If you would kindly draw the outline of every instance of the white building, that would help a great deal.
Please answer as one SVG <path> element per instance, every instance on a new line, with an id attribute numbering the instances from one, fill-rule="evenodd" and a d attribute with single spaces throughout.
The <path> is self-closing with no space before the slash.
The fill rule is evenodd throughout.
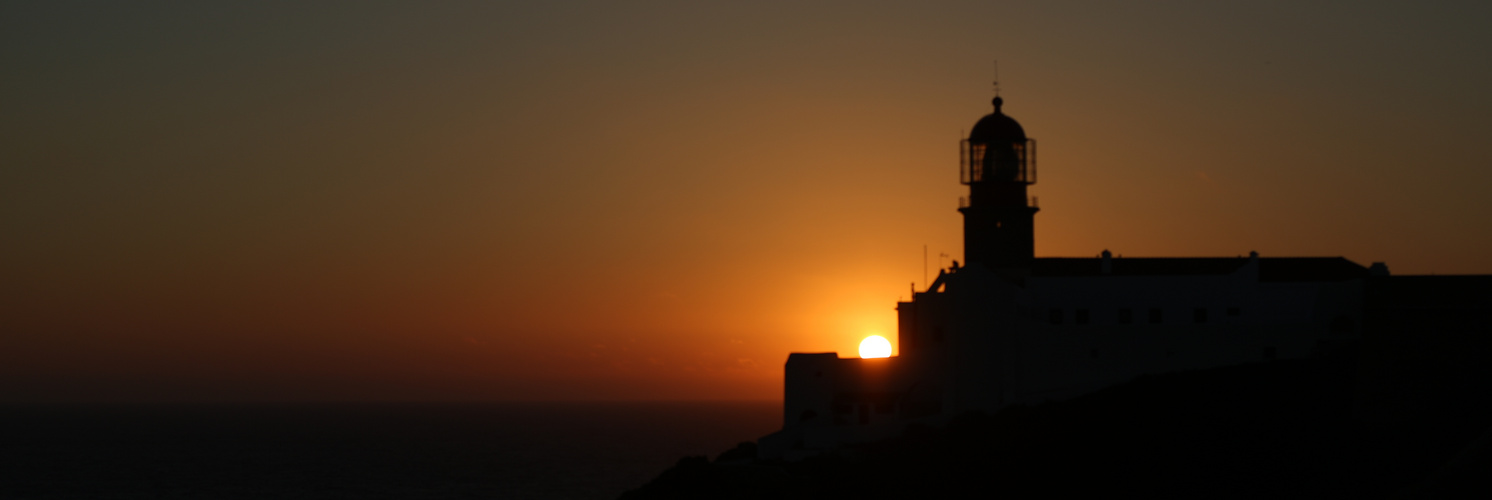
<path id="1" fill-rule="evenodd" d="M 1370 275 L 1388 275 L 1382 263 L 1370 269 L 1342 258 L 1271 258 L 1258 256 L 1210 258 L 1121 258 L 1106 252 L 1094 258 L 1035 258 L 1032 221 L 1039 208 L 1028 202 L 1026 188 L 1036 180 L 1035 144 L 1016 121 L 1001 112 L 1002 99 L 994 98 L 994 113 L 981 118 L 961 145 L 961 180 L 971 191 L 958 210 L 964 215 L 966 266 L 944 270 L 926 290 L 899 304 L 899 356 L 879 359 L 840 358 L 836 353 L 791 353 L 786 364 L 783 429 L 758 441 L 763 458 L 796 458 L 845 444 L 891 437 L 913 422 L 936 424 L 967 411 L 993 412 L 1012 405 L 1073 397 L 1146 374 L 1311 356 L 1356 341 L 1363 323 L 1365 287 Z"/>

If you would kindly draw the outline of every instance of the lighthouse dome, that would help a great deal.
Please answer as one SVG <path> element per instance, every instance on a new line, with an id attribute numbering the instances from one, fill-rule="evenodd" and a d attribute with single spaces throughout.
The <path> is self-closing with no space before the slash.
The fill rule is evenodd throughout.
<path id="1" fill-rule="evenodd" d="M 985 116 L 978 121 L 970 132 L 968 138 L 969 143 L 1024 143 L 1027 139 L 1023 128 L 1017 121 L 1001 112 L 1003 98 L 995 97 L 993 101 L 995 109 L 994 113 Z"/>

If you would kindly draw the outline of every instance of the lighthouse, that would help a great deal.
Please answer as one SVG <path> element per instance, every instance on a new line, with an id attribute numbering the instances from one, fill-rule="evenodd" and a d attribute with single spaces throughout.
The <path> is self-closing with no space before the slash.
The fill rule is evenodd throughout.
<path id="1" fill-rule="evenodd" d="M 960 175 L 962 184 L 969 186 L 969 196 L 961 201 L 959 210 L 964 217 L 964 255 L 967 263 L 986 267 L 1004 274 L 1027 275 L 1034 256 L 1034 215 L 1040 209 L 1028 201 L 1027 188 L 1036 182 L 1036 145 L 1034 140 L 1027 137 L 1021 125 L 1002 111 L 1003 99 L 997 96 L 993 100 L 994 112 L 980 119 L 960 145 Z"/>
<path id="2" fill-rule="evenodd" d="M 1217 257 L 1118 257 L 1105 250 L 1078 257 L 1034 256 L 1034 219 L 1039 209 L 1027 189 L 1036 182 L 1036 146 L 1019 122 L 1003 113 L 1003 98 L 993 98 L 993 112 L 980 118 L 960 144 L 960 182 L 970 190 L 958 205 L 964 221 L 964 265 L 940 270 L 935 280 L 898 305 L 897 355 L 886 358 L 842 358 L 836 353 L 791 353 L 784 368 L 783 429 L 759 440 L 759 456 L 794 460 L 840 446 L 900 435 L 910 424 L 940 425 L 966 412 L 996 413 L 1014 405 L 1030 405 L 1076 397 L 1147 375 L 1324 356 L 1333 352 L 1347 352 L 1363 338 L 1360 328 L 1370 310 L 1387 306 L 1369 302 L 1374 293 L 1394 293 L 1384 268 L 1374 271 L 1341 257 L 1261 257 L 1256 253 Z"/>

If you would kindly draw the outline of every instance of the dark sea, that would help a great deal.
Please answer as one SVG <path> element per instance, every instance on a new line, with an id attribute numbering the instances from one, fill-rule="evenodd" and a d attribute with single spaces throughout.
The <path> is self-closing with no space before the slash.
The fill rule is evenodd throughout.
<path id="1" fill-rule="evenodd" d="M 605 499 L 642 485 L 686 455 L 715 456 L 738 443 L 765 435 L 780 426 L 780 403 L 771 402 L 616 403 L 353 404 L 70 406 L 30 407 L 0 406 L 0 499 L 522 499 L 526 498 Z"/>

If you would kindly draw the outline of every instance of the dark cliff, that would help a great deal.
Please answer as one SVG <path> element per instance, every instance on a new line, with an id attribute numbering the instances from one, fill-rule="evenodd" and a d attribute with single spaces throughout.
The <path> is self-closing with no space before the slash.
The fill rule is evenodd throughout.
<path id="1" fill-rule="evenodd" d="M 750 460 L 749 443 L 710 462 L 704 457 L 687 457 L 648 484 L 625 494 L 624 499 L 669 498 L 786 498 L 1041 497 L 1074 494 L 1130 494 L 1151 496 L 1228 498 L 1293 497 L 1331 498 L 1440 497 L 1477 488 L 1481 498 L 1492 496 L 1492 486 L 1482 479 L 1492 466 L 1487 434 L 1492 415 L 1486 396 L 1460 398 L 1462 403 L 1388 422 L 1361 418 L 1358 402 L 1359 360 L 1352 352 L 1327 357 L 1150 376 L 1068 401 L 1008 409 L 994 415 L 965 415 L 943 428 L 911 428 L 899 438 L 853 447 L 794 463 Z"/>

